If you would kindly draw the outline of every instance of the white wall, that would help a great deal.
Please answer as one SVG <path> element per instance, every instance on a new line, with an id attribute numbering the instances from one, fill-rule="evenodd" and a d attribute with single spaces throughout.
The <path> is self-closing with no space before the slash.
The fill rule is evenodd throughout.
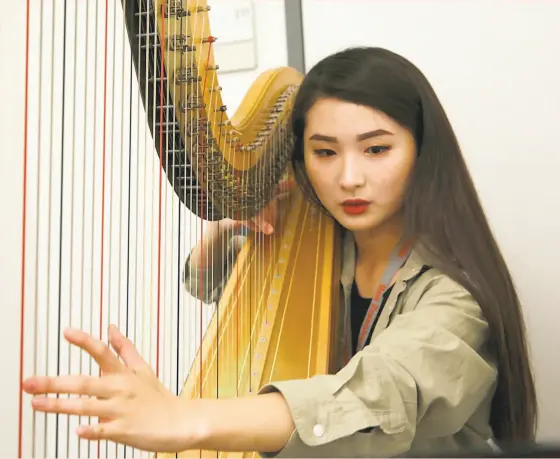
<path id="1" fill-rule="evenodd" d="M 228 113 L 233 114 L 249 88 L 260 73 L 273 68 L 287 65 L 286 32 L 284 13 L 284 0 L 252 0 L 255 25 L 255 43 L 257 55 L 257 66 L 254 70 L 233 72 L 220 74 L 220 84 L 223 88 L 222 92 L 228 108 Z M 218 9 L 221 3 L 229 0 L 212 0 Z"/>
<path id="2" fill-rule="evenodd" d="M 9 455 L 13 457 L 17 454 L 18 409 L 18 381 L 17 358 L 19 351 L 19 331 L 18 322 L 20 306 L 21 260 L 21 236 L 23 149 L 23 132 L 24 62 L 23 58 L 25 51 L 25 7 L 22 1 L 20 6 L 12 8 L 9 22 L 3 17 L 0 21 L 0 59 L 2 63 L 13 62 L 11 69 L 3 63 L 0 69 L 0 92 L 2 99 L 0 106 L 0 136 L 2 143 L 0 150 L 0 207 L 2 211 L 0 230 L 0 286 L 2 293 L 2 308 L 0 324 L 0 342 L 2 354 L 3 376 L 0 380 L 0 394 L 6 394 L 0 398 L 0 404 L 6 413 L 0 422 L 2 434 L 0 450 L 3 455 Z"/>
<path id="3" fill-rule="evenodd" d="M 556 329 L 560 296 L 556 288 L 556 264 L 560 251 L 554 244 L 560 233 L 560 215 L 557 210 L 560 191 L 555 172 L 560 166 L 554 136 L 560 116 L 560 65 L 556 58 L 560 53 L 560 3 L 539 1 L 523 2 L 476 1 L 464 2 L 376 0 L 303 0 L 306 44 L 306 59 L 308 67 L 327 54 L 350 45 L 368 45 L 385 46 L 410 58 L 426 73 L 440 96 L 455 127 L 487 211 L 518 285 L 527 317 L 541 403 L 541 438 L 558 438 L 557 427 L 560 420 L 556 391 L 560 384 L 560 373 L 555 355 L 560 346 L 560 339 Z M 17 451 L 17 396 L 18 392 L 21 244 L 23 121 L 25 34 L 25 2 L 12 2 L 9 19 L 0 19 L 0 47 L 2 66 L 0 73 L 2 100 L 0 107 L 0 127 L 3 144 L 0 154 L 0 192 L 3 215 L 0 231 L 0 286 L 4 303 L 0 328 L 0 343 L 4 349 L 0 402 L 4 415 L 0 424 L 0 452 L 13 457 Z M 257 32 L 258 68 L 253 71 L 220 75 L 220 82 L 230 114 L 235 110 L 250 85 L 262 70 L 287 64 L 283 0 L 255 0 Z M 38 15 L 40 0 L 32 0 L 32 17 Z M 81 166 L 85 150 L 80 146 L 76 161 Z M 29 141 L 36 146 L 39 139 L 32 133 Z M 187 239 L 196 238 L 196 227 Z M 31 85 L 37 95 L 36 78 Z M 148 163 L 152 172 L 156 170 L 154 163 Z M 149 289 L 139 292 L 150 297 Z M 64 3 L 57 0 L 58 9 Z"/>
<path id="4" fill-rule="evenodd" d="M 560 250 L 560 151 L 557 138 L 560 119 L 560 2 L 531 0 L 510 2 L 494 0 L 449 1 L 359 0 L 303 0 L 306 65 L 311 66 L 328 54 L 350 46 L 363 45 L 384 47 L 403 55 L 415 63 L 426 75 L 439 95 L 455 128 L 488 215 L 518 287 L 527 321 L 540 401 L 540 439 L 560 438 L 560 400 L 557 393 L 560 382 L 560 335 L 557 330 L 560 319 L 560 292 L 558 285 Z"/>

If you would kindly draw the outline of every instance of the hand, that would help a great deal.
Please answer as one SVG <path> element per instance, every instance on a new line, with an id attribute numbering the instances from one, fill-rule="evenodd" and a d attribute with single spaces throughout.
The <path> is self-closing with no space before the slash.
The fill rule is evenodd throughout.
<path id="1" fill-rule="evenodd" d="M 279 213 L 282 213 L 284 203 L 290 195 L 291 190 L 295 187 L 295 183 L 293 179 L 288 179 L 286 180 L 281 180 L 276 186 L 274 198 L 270 201 L 268 205 L 261 210 L 256 216 L 247 221 L 237 222 L 236 223 L 247 227 L 252 230 L 257 232 L 261 231 L 265 234 L 269 235 L 273 233 L 279 218 Z"/>
<path id="2" fill-rule="evenodd" d="M 131 342 L 112 325 L 109 331 L 109 339 L 111 346 L 124 362 L 119 361 L 116 355 L 102 342 L 81 331 L 72 329 L 65 331 L 65 338 L 71 343 L 86 351 L 96 360 L 103 374 L 101 377 L 87 376 L 33 377 L 23 382 L 23 390 L 31 394 L 73 394 L 92 397 L 64 398 L 50 398 L 46 396 L 36 396 L 32 402 L 32 409 L 43 412 L 98 417 L 99 424 L 79 426 L 76 432 L 80 438 L 91 440 L 110 440 L 147 451 L 168 452 L 182 451 L 190 448 L 195 442 L 195 426 L 189 425 L 187 403 L 170 393 L 160 382 L 147 363 L 141 357 Z"/>

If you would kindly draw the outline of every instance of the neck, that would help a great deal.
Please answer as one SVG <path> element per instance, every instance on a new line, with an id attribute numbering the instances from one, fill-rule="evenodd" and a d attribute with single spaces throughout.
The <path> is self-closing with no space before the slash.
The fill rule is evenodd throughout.
<path id="1" fill-rule="evenodd" d="M 383 269 L 397 245 L 401 240 L 404 228 L 404 223 L 402 215 L 398 215 L 377 228 L 370 230 L 353 232 L 357 250 L 357 262 L 369 270 L 375 271 L 380 268 Z"/>

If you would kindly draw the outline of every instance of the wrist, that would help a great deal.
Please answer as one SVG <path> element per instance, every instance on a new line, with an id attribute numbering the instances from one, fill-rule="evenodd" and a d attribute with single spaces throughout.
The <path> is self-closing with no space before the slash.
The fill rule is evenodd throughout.
<path id="1" fill-rule="evenodd" d="M 242 222 L 227 218 L 223 219 L 218 222 L 218 227 L 221 233 L 226 233 L 239 229 L 243 224 Z"/>
<path id="2" fill-rule="evenodd" d="M 264 395 L 249 396 L 237 398 L 213 399 L 196 399 L 184 401 L 184 413 L 181 431 L 189 446 L 185 449 L 240 452 L 241 451 L 276 451 L 281 449 L 287 442 L 295 427 L 288 408 L 281 394 L 277 393 L 271 393 Z"/>
<path id="3" fill-rule="evenodd" d="M 207 402 L 212 400 L 200 399 L 184 399 L 177 395 L 180 413 L 180 420 L 177 424 L 179 428 L 177 432 L 176 444 L 182 445 L 179 452 L 194 450 L 204 449 L 212 440 L 212 419 L 209 415 Z"/>

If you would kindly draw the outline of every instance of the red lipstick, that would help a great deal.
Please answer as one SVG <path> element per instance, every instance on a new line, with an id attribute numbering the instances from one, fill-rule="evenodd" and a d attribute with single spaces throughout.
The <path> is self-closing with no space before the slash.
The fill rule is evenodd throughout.
<path id="1" fill-rule="evenodd" d="M 360 199 L 349 199 L 342 202 L 343 210 L 344 208 L 345 213 L 352 215 L 357 215 L 365 212 L 369 206 L 370 202 Z"/>

